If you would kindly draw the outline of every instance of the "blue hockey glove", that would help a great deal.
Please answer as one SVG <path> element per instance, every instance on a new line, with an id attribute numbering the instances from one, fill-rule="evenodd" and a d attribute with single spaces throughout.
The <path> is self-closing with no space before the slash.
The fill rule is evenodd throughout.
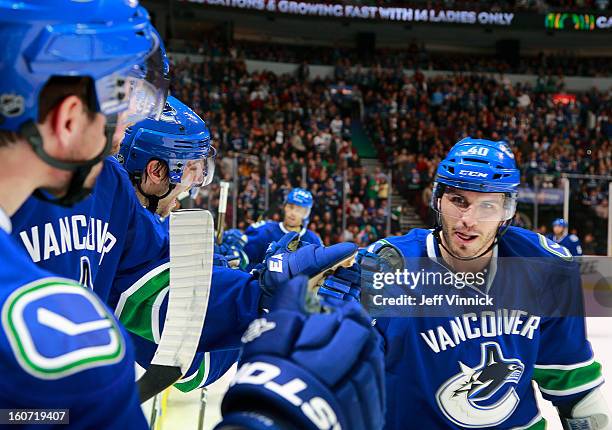
<path id="1" fill-rule="evenodd" d="M 248 242 L 248 237 L 238 229 L 231 229 L 224 231 L 222 243 L 230 246 L 234 246 L 239 249 L 243 249 Z"/>
<path id="2" fill-rule="evenodd" d="M 335 300 L 359 302 L 360 298 L 361 284 L 361 267 L 356 263 L 348 268 L 340 267 L 333 275 L 329 276 L 325 279 L 323 284 L 317 293 L 326 300 L 332 300 L 332 304 Z"/>
<path id="3" fill-rule="evenodd" d="M 215 244 L 214 253 L 215 253 L 214 257 L 213 264 L 218 265 L 224 265 L 225 267 L 236 268 L 240 268 L 242 271 L 248 264 L 248 257 L 242 249 L 225 243 L 219 245 Z M 225 259 L 226 264 L 222 263 Z"/>
<path id="4" fill-rule="evenodd" d="M 269 308 L 270 300 L 274 295 L 279 286 L 291 278 L 301 274 L 309 278 L 309 288 L 314 291 L 326 276 L 333 274 L 335 270 L 344 265 L 350 264 L 357 249 L 356 245 L 352 243 L 341 243 L 328 247 L 312 244 L 303 244 L 299 247 L 299 235 L 295 232 L 290 232 L 283 236 L 278 242 L 273 242 L 269 247 L 264 262 L 259 268 L 262 293 L 261 307 Z M 292 248 L 297 250 L 291 252 Z"/>
<path id="5" fill-rule="evenodd" d="M 383 271 L 383 262 L 381 258 L 378 254 L 368 251 L 364 248 L 359 250 L 355 260 L 360 265 L 361 279 L 361 285 L 366 289 L 370 289 L 373 287 L 374 279 L 374 274 Z"/>
<path id="6" fill-rule="evenodd" d="M 283 430 L 378 430 L 383 427 L 385 402 L 383 354 L 380 337 L 371 325 L 371 320 L 356 303 L 344 302 L 337 307 L 325 307 L 322 313 L 306 312 L 307 278 L 299 275 L 285 282 L 271 305 L 271 312 L 263 318 L 253 321 L 243 336 L 243 349 L 238 371 L 222 403 L 223 421 L 214 429 Z"/>

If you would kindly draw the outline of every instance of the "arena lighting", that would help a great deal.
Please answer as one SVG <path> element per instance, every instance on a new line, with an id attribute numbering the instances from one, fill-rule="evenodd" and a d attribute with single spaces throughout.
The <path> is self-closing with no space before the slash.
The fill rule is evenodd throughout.
<path id="1" fill-rule="evenodd" d="M 576 97 L 574 94 L 562 93 L 557 93 L 552 95 L 552 99 L 555 104 L 560 104 L 565 105 L 576 102 Z"/>

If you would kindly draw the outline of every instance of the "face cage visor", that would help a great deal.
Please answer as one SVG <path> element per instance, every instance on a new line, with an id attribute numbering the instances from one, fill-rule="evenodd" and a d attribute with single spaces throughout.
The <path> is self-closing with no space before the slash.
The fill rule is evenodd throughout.
<path id="1" fill-rule="evenodd" d="M 204 187 L 210 184 L 214 177 L 216 153 L 216 149 L 212 145 L 202 158 L 194 159 L 168 159 L 168 163 L 170 183 L 175 185 L 186 186 L 190 188 L 197 187 Z"/>
<path id="2" fill-rule="evenodd" d="M 478 222 L 505 222 L 512 219 L 516 211 L 517 199 L 517 193 L 513 193 L 497 191 L 483 192 L 472 192 L 468 189 L 450 186 L 443 184 L 436 183 L 432 197 L 432 208 L 438 215 L 447 219 L 456 220 L 468 218 Z"/>
<path id="3" fill-rule="evenodd" d="M 159 119 L 164 107 L 168 92 L 169 81 L 165 75 L 162 50 L 158 48 L 139 65 L 131 65 L 121 70 L 97 80 L 95 84 L 100 112 L 110 118 L 116 117 L 115 124 L 111 125 L 126 127 L 134 124 L 146 118 Z"/>
<path id="4" fill-rule="evenodd" d="M 311 212 L 311 208 L 305 206 L 301 206 L 296 204 L 290 203 L 286 203 L 285 206 L 285 211 L 287 207 L 287 206 L 291 206 L 291 210 L 292 210 L 298 214 L 303 220 L 309 217 L 309 216 Z"/>

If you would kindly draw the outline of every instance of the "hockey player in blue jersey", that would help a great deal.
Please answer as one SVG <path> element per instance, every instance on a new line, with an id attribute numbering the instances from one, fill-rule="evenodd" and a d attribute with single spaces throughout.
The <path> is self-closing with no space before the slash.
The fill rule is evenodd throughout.
<path id="1" fill-rule="evenodd" d="M 321 240 L 318 235 L 307 228 L 307 222 L 313 203 L 313 198 L 310 192 L 302 188 L 294 188 L 288 194 L 283 207 L 283 213 L 284 217 L 282 222 L 270 221 L 261 221 L 249 226 L 243 235 L 237 230 L 228 230 L 224 236 L 224 243 L 231 245 L 242 246 L 248 260 L 246 271 L 250 270 L 258 264 L 262 262 L 270 242 L 278 241 L 282 236 L 291 231 L 298 232 L 303 242 L 318 244 L 322 244 Z"/>
<path id="2" fill-rule="evenodd" d="M 0 299 L 2 318 L 0 334 L 0 372 L 1 378 L 0 404 L 5 412 L 9 409 L 66 408 L 62 422 L 44 422 L 68 428 L 113 428 L 147 429 L 134 381 L 132 345 L 111 313 L 95 295 L 75 282 L 39 268 L 10 235 L 12 226 L 9 218 L 35 189 L 44 189 L 50 205 L 75 203 L 87 196 L 116 135 L 122 135 L 127 123 L 161 112 L 166 90 L 155 84 L 157 50 L 160 40 L 150 23 L 146 11 L 135 2 L 93 0 L 85 3 L 62 0 L 36 1 L 18 1 L 0 4 L 0 37 L 5 44 L 1 57 L 0 108 L 0 155 L 3 161 L 0 176 Z M 41 423 L 42 416 L 35 414 L 19 428 L 35 428 Z M 6 424 L 20 424 L 8 414 Z M 91 48 L 82 56 L 84 46 Z"/>
<path id="3" fill-rule="evenodd" d="M 578 267 L 566 249 L 540 235 L 510 225 L 515 209 L 520 175 L 511 150 L 502 142 L 466 138 L 456 144 L 438 167 L 431 204 L 437 218 L 434 230 L 414 229 L 404 236 L 386 238 L 370 246 L 361 260 L 365 305 L 371 313 L 390 316 L 378 318 L 376 325 L 385 338 L 387 399 L 386 428 L 394 430 L 464 428 L 502 429 L 544 429 L 546 424 L 539 412 L 531 381 L 536 382 L 544 398 L 554 403 L 565 429 L 610 429 L 612 417 L 599 387 L 603 382 L 600 364 L 596 362 L 586 336 Z M 450 275 L 451 283 L 432 286 L 419 283 L 407 288 L 392 275 L 406 271 Z M 384 307 L 379 291 L 395 294 L 391 299 L 406 298 L 403 307 L 389 301 Z M 454 298 L 468 304 L 452 308 L 447 300 Z M 382 279 L 381 271 L 390 276 L 386 284 L 374 284 Z M 470 304 L 494 300 L 495 306 Z M 404 305 L 414 299 L 420 306 Z M 466 275 L 473 276 L 466 286 Z"/>
<path id="4" fill-rule="evenodd" d="M 150 211 L 166 218 L 176 205 L 176 197 L 183 192 L 206 186 L 212 181 L 214 173 L 216 150 L 211 144 L 210 133 L 205 123 L 188 107 L 170 95 L 159 121 L 146 120 L 129 129 L 121 144 L 117 158 L 127 171 L 134 185 L 139 200 Z"/>
<path id="5" fill-rule="evenodd" d="M 210 184 L 214 174 L 215 149 L 212 145 L 209 129 L 203 120 L 187 106 L 170 95 L 159 121 L 147 119 L 129 128 L 121 144 L 117 158 L 129 175 L 139 201 L 151 213 L 164 218 L 161 222 L 166 231 L 169 227 L 168 216 L 176 204 L 176 198 L 180 193 Z M 159 309 L 154 314 L 151 310 L 152 304 L 145 301 L 128 313 L 121 302 L 117 312 L 128 329 L 139 334 L 134 340 L 137 347 L 137 361 L 146 368 L 156 351 L 159 336 L 163 331 L 169 303 L 168 277 L 164 276 L 165 281 L 159 284 L 155 294 L 162 292 L 155 301 Z M 238 358 L 238 344 L 228 342 L 219 346 L 228 350 L 198 352 L 190 368 L 181 381 L 175 385 L 179 390 L 188 391 L 214 381 L 225 373 Z M 258 287 L 255 279 L 246 274 L 229 272 L 227 268 L 215 267 L 213 271 L 214 282 L 210 313 L 223 312 L 223 307 L 236 306 L 228 292 L 252 285 L 254 290 Z M 155 331 L 159 335 L 150 337 L 147 332 L 142 338 L 143 331 L 140 324 L 143 315 L 157 315 Z M 130 285 L 140 278 L 139 272 L 134 272 L 132 278 L 125 276 L 116 284 L 121 290 L 123 285 Z M 161 267 L 168 265 L 168 257 L 156 262 Z M 255 302 L 237 303 L 246 309 Z M 229 278 L 232 285 L 225 285 Z M 231 301 L 220 302 L 226 298 Z M 236 335 L 241 335 L 239 328 Z"/>
<path id="6" fill-rule="evenodd" d="M 569 250 L 573 256 L 582 256 L 582 250 L 579 238 L 573 234 L 568 234 L 567 230 L 568 226 L 566 221 L 562 218 L 558 218 L 553 221 L 552 225 L 553 233 L 548 236 L 548 238 Z"/>

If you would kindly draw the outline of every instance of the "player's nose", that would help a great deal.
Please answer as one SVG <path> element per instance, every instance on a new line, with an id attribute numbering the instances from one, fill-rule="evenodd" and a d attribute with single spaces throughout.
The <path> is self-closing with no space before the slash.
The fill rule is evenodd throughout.
<path id="1" fill-rule="evenodd" d="M 464 226 L 469 229 L 475 227 L 477 223 L 477 220 L 475 214 L 473 210 L 469 210 L 464 212 L 463 212 L 460 220 L 463 226 Z"/>

